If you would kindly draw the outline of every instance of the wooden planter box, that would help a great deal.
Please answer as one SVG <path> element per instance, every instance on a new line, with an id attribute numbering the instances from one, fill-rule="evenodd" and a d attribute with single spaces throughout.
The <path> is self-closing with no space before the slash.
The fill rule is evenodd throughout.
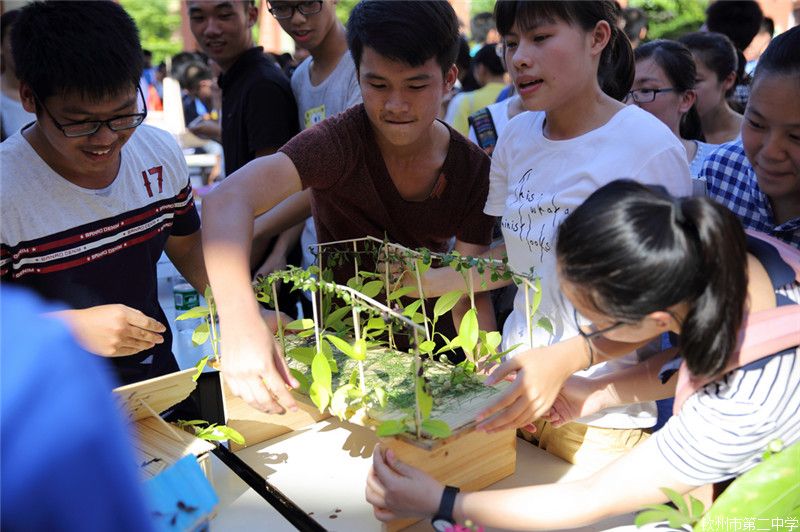
<path id="1" fill-rule="evenodd" d="M 492 434 L 474 431 L 471 427 L 463 429 L 444 440 L 418 440 L 403 436 L 380 439 L 382 447 L 393 450 L 398 459 L 426 472 L 444 484 L 456 486 L 463 490 L 472 491 L 484 488 L 514 473 L 516 465 L 516 431 L 512 429 Z M 419 521 L 416 517 L 393 521 L 384 525 L 384 530 L 391 532 L 401 530 Z"/>
<path id="2" fill-rule="evenodd" d="M 209 442 L 198 438 L 164 421 L 159 414 L 187 398 L 195 388 L 195 383 L 192 378 L 196 370 L 190 369 L 116 388 L 114 392 L 120 399 L 123 407 L 129 414 L 137 439 L 134 445 L 139 468 L 145 478 L 151 478 L 186 456 L 195 455 L 207 478 L 211 480 L 209 453 L 215 447 Z"/>

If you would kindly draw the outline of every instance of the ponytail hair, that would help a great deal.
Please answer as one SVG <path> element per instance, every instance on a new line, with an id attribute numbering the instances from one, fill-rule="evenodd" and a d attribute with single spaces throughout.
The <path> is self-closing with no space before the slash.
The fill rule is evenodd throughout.
<path id="1" fill-rule="evenodd" d="M 689 310 L 682 322 L 679 349 L 690 371 L 697 376 L 713 376 L 721 370 L 736 347 L 747 295 L 746 247 L 744 232 L 737 218 L 724 207 L 704 197 L 674 199 L 659 187 L 650 188 L 630 180 L 617 180 L 599 189 L 565 219 L 558 231 L 556 250 L 562 279 L 585 290 L 586 301 L 598 311 L 624 323 L 637 323 L 652 312 L 664 310 L 677 303 L 686 303 Z"/>
<path id="2" fill-rule="evenodd" d="M 617 25 L 619 12 L 614 0 L 565 1 L 498 0 L 495 6 L 494 15 L 498 32 L 502 35 L 507 35 L 515 23 L 523 30 L 534 27 L 541 22 L 551 22 L 558 20 L 579 26 L 586 31 L 592 31 L 598 22 L 605 20 L 611 28 L 610 38 L 601 55 L 597 76 L 600 87 L 606 94 L 619 101 L 623 101 L 629 92 L 635 78 L 635 68 L 632 48 L 629 40 Z"/>

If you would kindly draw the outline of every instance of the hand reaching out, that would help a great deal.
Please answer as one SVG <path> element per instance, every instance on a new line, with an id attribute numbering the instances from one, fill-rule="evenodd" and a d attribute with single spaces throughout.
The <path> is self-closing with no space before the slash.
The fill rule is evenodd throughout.
<path id="1" fill-rule="evenodd" d="M 121 304 L 109 304 L 80 309 L 55 312 L 51 315 L 64 319 L 73 331 L 80 345 L 90 352 L 101 356 L 112 357 L 132 355 L 164 342 L 162 334 L 167 329 L 163 324 L 147 316 L 138 310 Z"/>
<path id="2" fill-rule="evenodd" d="M 391 449 L 384 450 L 378 444 L 373 451 L 373 465 L 368 475 L 366 486 L 366 501 L 373 505 L 375 517 L 381 521 L 390 521 L 398 518 L 411 516 L 432 517 L 436 512 L 444 490 L 443 485 L 425 473 L 398 460 Z"/>

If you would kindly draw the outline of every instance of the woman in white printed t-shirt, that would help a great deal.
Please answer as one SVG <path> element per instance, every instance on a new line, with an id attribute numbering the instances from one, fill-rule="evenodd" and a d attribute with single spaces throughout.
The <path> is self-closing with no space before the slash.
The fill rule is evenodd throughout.
<path id="1" fill-rule="evenodd" d="M 537 349 L 577 336 L 570 304 L 564 304 L 556 277 L 555 236 L 559 223 L 594 191 L 618 177 L 630 178 L 645 183 L 662 185 L 675 196 L 688 196 L 693 191 L 684 148 L 670 130 L 651 114 L 620 102 L 628 93 L 634 77 L 633 52 L 625 35 L 615 26 L 614 3 L 610 0 L 565 2 L 498 1 L 494 17 L 503 39 L 506 65 L 515 79 L 515 86 L 527 110 L 545 113 L 521 113 L 508 123 L 493 152 L 489 193 L 485 213 L 501 217 L 505 245 L 491 250 L 495 258 L 507 254 L 511 269 L 519 273 L 531 272 L 540 277 L 543 292 L 537 317 L 549 317 L 554 331 L 535 328 L 532 345 L 527 332 L 524 290 L 519 290 L 503 331 L 503 349 L 522 344 L 515 352 L 522 362 L 537 359 L 537 369 L 517 376 L 518 382 L 479 418 L 479 428 L 489 430 L 528 426 L 548 409 L 566 376 L 584 368 L 548 365 L 550 350 Z M 568 461 L 600 465 L 614 459 L 648 436 L 645 430 L 657 422 L 654 402 L 609 410 L 556 429 L 539 420 L 539 446 Z M 430 295 L 458 288 L 459 277 L 441 268 L 429 271 L 423 289 Z M 598 365 L 580 374 L 598 376 L 638 361 L 635 352 L 628 357 Z M 484 419 L 517 397 L 516 393 L 527 396 L 529 406 Z M 482 278 L 472 284 L 489 289 L 499 286 Z M 566 345 L 582 352 L 585 347 L 577 343 Z"/>

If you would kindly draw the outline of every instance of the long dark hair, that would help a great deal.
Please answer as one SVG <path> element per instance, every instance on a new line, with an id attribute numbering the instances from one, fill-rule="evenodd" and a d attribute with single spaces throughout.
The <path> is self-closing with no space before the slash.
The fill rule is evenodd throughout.
<path id="1" fill-rule="evenodd" d="M 628 93 L 633 83 L 635 72 L 633 53 L 630 42 L 623 32 L 617 25 L 617 9 L 613 0 L 575 1 L 538 1 L 514 0 L 498 0 L 495 6 L 494 14 L 498 32 L 502 35 L 507 35 L 515 23 L 523 30 L 534 27 L 539 22 L 561 20 L 569 24 L 575 24 L 587 31 L 593 30 L 598 21 L 604 20 L 609 23 L 611 30 L 609 43 L 602 52 L 598 74 L 598 81 L 604 93 L 621 102 Z"/>
<path id="2" fill-rule="evenodd" d="M 649 314 L 685 301 L 690 309 L 682 322 L 679 349 L 691 372 L 699 376 L 711 376 L 720 371 L 736 346 L 737 334 L 742 322 L 747 292 L 746 249 L 744 232 L 739 221 L 729 210 L 705 197 L 673 199 L 665 192 L 627 180 L 617 180 L 597 190 L 560 225 L 556 248 L 561 275 L 565 280 L 584 289 L 589 304 L 610 317 L 628 323 L 636 323 Z"/>
<path id="3" fill-rule="evenodd" d="M 739 59 L 737 54 L 737 50 L 732 41 L 725 34 L 710 32 L 696 32 L 684 35 L 677 40 L 683 44 L 694 54 L 697 54 L 708 69 L 714 72 L 718 80 L 722 81 L 732 72 L 736 73 L 737 81 L 740 81 Z M 730 96 L 735 89 L 735 85 L 726 91 L 726 97 Z M 743 65 L 741 71 L 743 72 Z"/>
<path id="4" fill-rule="evenodd" d="M 679 42 L 665 39 L 658 39 L 641 45 L 634 50 L 635 61 L 652 58 L 664 72 L 672 86 L 679 93 L 684 93 L 694 88 L 696 81 L 696 66 L 692 55 L 689 49 Z M 683 115 L 680 125 L 680 136 L 686 139 L 705 141 L 698 112 L 693 104 L 688 112 Z"/>

